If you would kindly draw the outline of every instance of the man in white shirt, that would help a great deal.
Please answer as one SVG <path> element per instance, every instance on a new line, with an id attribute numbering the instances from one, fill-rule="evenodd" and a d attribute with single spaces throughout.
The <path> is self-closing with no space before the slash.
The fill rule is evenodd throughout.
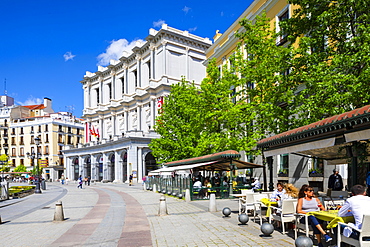
<path id="1" fill-rule="evenodd" d="M 370 197 L 366 196 L 366 191 L 364 186 L 360 185 L 354 185 L 351 190 L 352 194 L 352 197 L 348 198 L 347 200 L 341 208 L 338 213 L 338 216 L 342 217 L 347 216 L 349 216 L 353 215 L 355 220 L 355 224 L 354 224 L 356 228 L 361 229 L 362 227 L 363 214 L 370 214 Z M 346 228 L 343 233 L 344 235 L 348 237 L 350 236 L 354 238 L 358 239 L 358 234 L 357 232 L 353 232 L 352 233 L 351 228 Z"/>
<path id="2" fill-rule="evenodd" d="M 261 186 L 259 180 L 257 176 L 256 178 L 255 176 L 254 181 L 251 185 L 252 185 L 252 188 L 253 190 L 260 189 Z"/>

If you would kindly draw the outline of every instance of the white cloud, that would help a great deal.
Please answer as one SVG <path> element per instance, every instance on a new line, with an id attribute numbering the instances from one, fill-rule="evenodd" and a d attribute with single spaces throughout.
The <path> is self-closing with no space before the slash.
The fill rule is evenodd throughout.
<path id="1" fill-rule="evenodd" d="M 73 60 L 73 58 L 77 55 L 74 55 L 70 52 L 66 52 L 63 56 L 65 60 L 65 61 L 72 60 Z"/>
<path id="2" fill-rule="evenodd" d="M 139 42 L 143 43 L 146 41 L 142 40 L 135 40 L 129 43 L 126 39 L 118 39 L 120 40 L 115 40 L 111 41 L 105 52 L 98 55 L 97 60 L 98 58 L 98 62 L 97 65 L 100 66 L 104 66 L 109 65 L 111 59 L 116 60 L 120 60 L 118 59 L 122 57 L 124 51 L 128 52 L 130 54 L 132 53 L 132 49 L 136 46 L 138 41 Z"/>
<path id="3" fill-rule="evenodd" d="M 192 8 L 185 6 L 182 10 L 184 12 L 185 12 L 186 15 L 190 10 Z"/>
<path id="4" fill-rule="evenodd" d="M 17 102 L 18 104 L 23 106 L 32 105 L 38 105 L 43 103 L 43 99 L 39 98 L 35 98 L 35 97 L 31 95 L 25 102 Z"/>
<path id="5" fill-rule="evenodd" d="M 158 21 L 154 22 L 153 23 L 153 27 L 161 27 L 163 23 L 164 25 L 165 23 L 165 21 L 160 19 Z"/>
<path id="6" fill-rule="evenodd" d="M 191 32 L 193 32 L 197 30 L 197 27 L 195 27 L 187 29 Z"/>

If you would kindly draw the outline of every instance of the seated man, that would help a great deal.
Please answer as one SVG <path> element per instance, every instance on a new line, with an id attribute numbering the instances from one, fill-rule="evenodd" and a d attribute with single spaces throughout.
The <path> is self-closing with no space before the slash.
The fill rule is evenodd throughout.
<path id="1" fill-rule="evenodd" d="M 366 196 L 366 191 L 364 186 L 360 185 L 354 185 L 351 190 L 353 196 L 347 199 L 347 200 L 338 212 L 338 216 L 342 217 L 349 216 L 354 216 L 355 222 L 355 227 L 361 230 L 362 226 L 363 214 L 370 214 L 370 197 Z M 344 228 L 343 235 L 347 237 L 351 237 L 356 239 L 360 238 L 358 232 L 352 232 L 352 228 Z"/>

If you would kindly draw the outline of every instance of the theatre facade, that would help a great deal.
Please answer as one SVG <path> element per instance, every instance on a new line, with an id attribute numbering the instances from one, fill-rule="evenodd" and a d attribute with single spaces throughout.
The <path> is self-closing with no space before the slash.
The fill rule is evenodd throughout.
<path id="1" fill-rule="evenodd" d="M 150 29 L 145 41 L 138 41 L 131 52 L 124 52 L 119 60 L 111 60 L 107 67 L 98 66 L 98 72 L 87 72 L 81 82 L 84 94 L 84 100 L 83 119 L 85 119 L 85 144 L 79 144 L 77 148 L 68 147 L 62 151 L 65 158 L 65 177 L 75 181 L 81 174 L 84 178 L 90 176 L 93 181 L 114 182 L 120 183 L 127 181 L 130 174 L 134 175 L 134 181 L 140 182 L 150 171 L 159 168 L 148 146 L 151 140 L 159 137 L 153 128 L 157 116 L 166 97 L 170 93 L 171 85 L 180 82 L 182 77 L 199 85 L 206 74 L 206 69 L 203 63 L 205 59 L 205 52 L 213 42 L 207 38 L 203 38 L 168 26 L 164 24 L 159 31 Z"/>

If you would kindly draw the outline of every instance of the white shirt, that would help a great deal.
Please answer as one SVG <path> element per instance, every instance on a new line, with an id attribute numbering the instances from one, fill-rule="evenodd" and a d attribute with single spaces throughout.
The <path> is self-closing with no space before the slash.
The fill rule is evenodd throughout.
<path id="1" fill-rule="evenodd" d="M 347 199 L 347 200 L 341 208 L 338 213 L 338 216 L 342 217 L 347 216 L 349 216 L 353 215 L 355 219 L 355 226 L 359 229 L 363 228 L 362 227 L 363 214 L 370 214 L 370 197 L 362 195 L 357 195 Z M 349 213 L 348 210 L 352 210 Z"/>
<path id="2" fill-rule="evenodd" d="M 277 189 L 275 189 L 272 193 L 270 199 L 277 199 L 277 198 L 279 194 L 280 198 L 286 193 L 285 189 L 284 189 L 281 191 L 280 191 Z"/>
<path id="3" fill-rule="evenodd" d="M 260 189 L 260 184 L 259 180 L 255 180 L 251 185 L 253 186 L 253 189 Z"/>
<path id="4" fill-rule="evenodd" d="M 201 188 L 202 186 L 202 184 L 199 180 L 197 181 L 193 184 L 193 188 Z"/>

